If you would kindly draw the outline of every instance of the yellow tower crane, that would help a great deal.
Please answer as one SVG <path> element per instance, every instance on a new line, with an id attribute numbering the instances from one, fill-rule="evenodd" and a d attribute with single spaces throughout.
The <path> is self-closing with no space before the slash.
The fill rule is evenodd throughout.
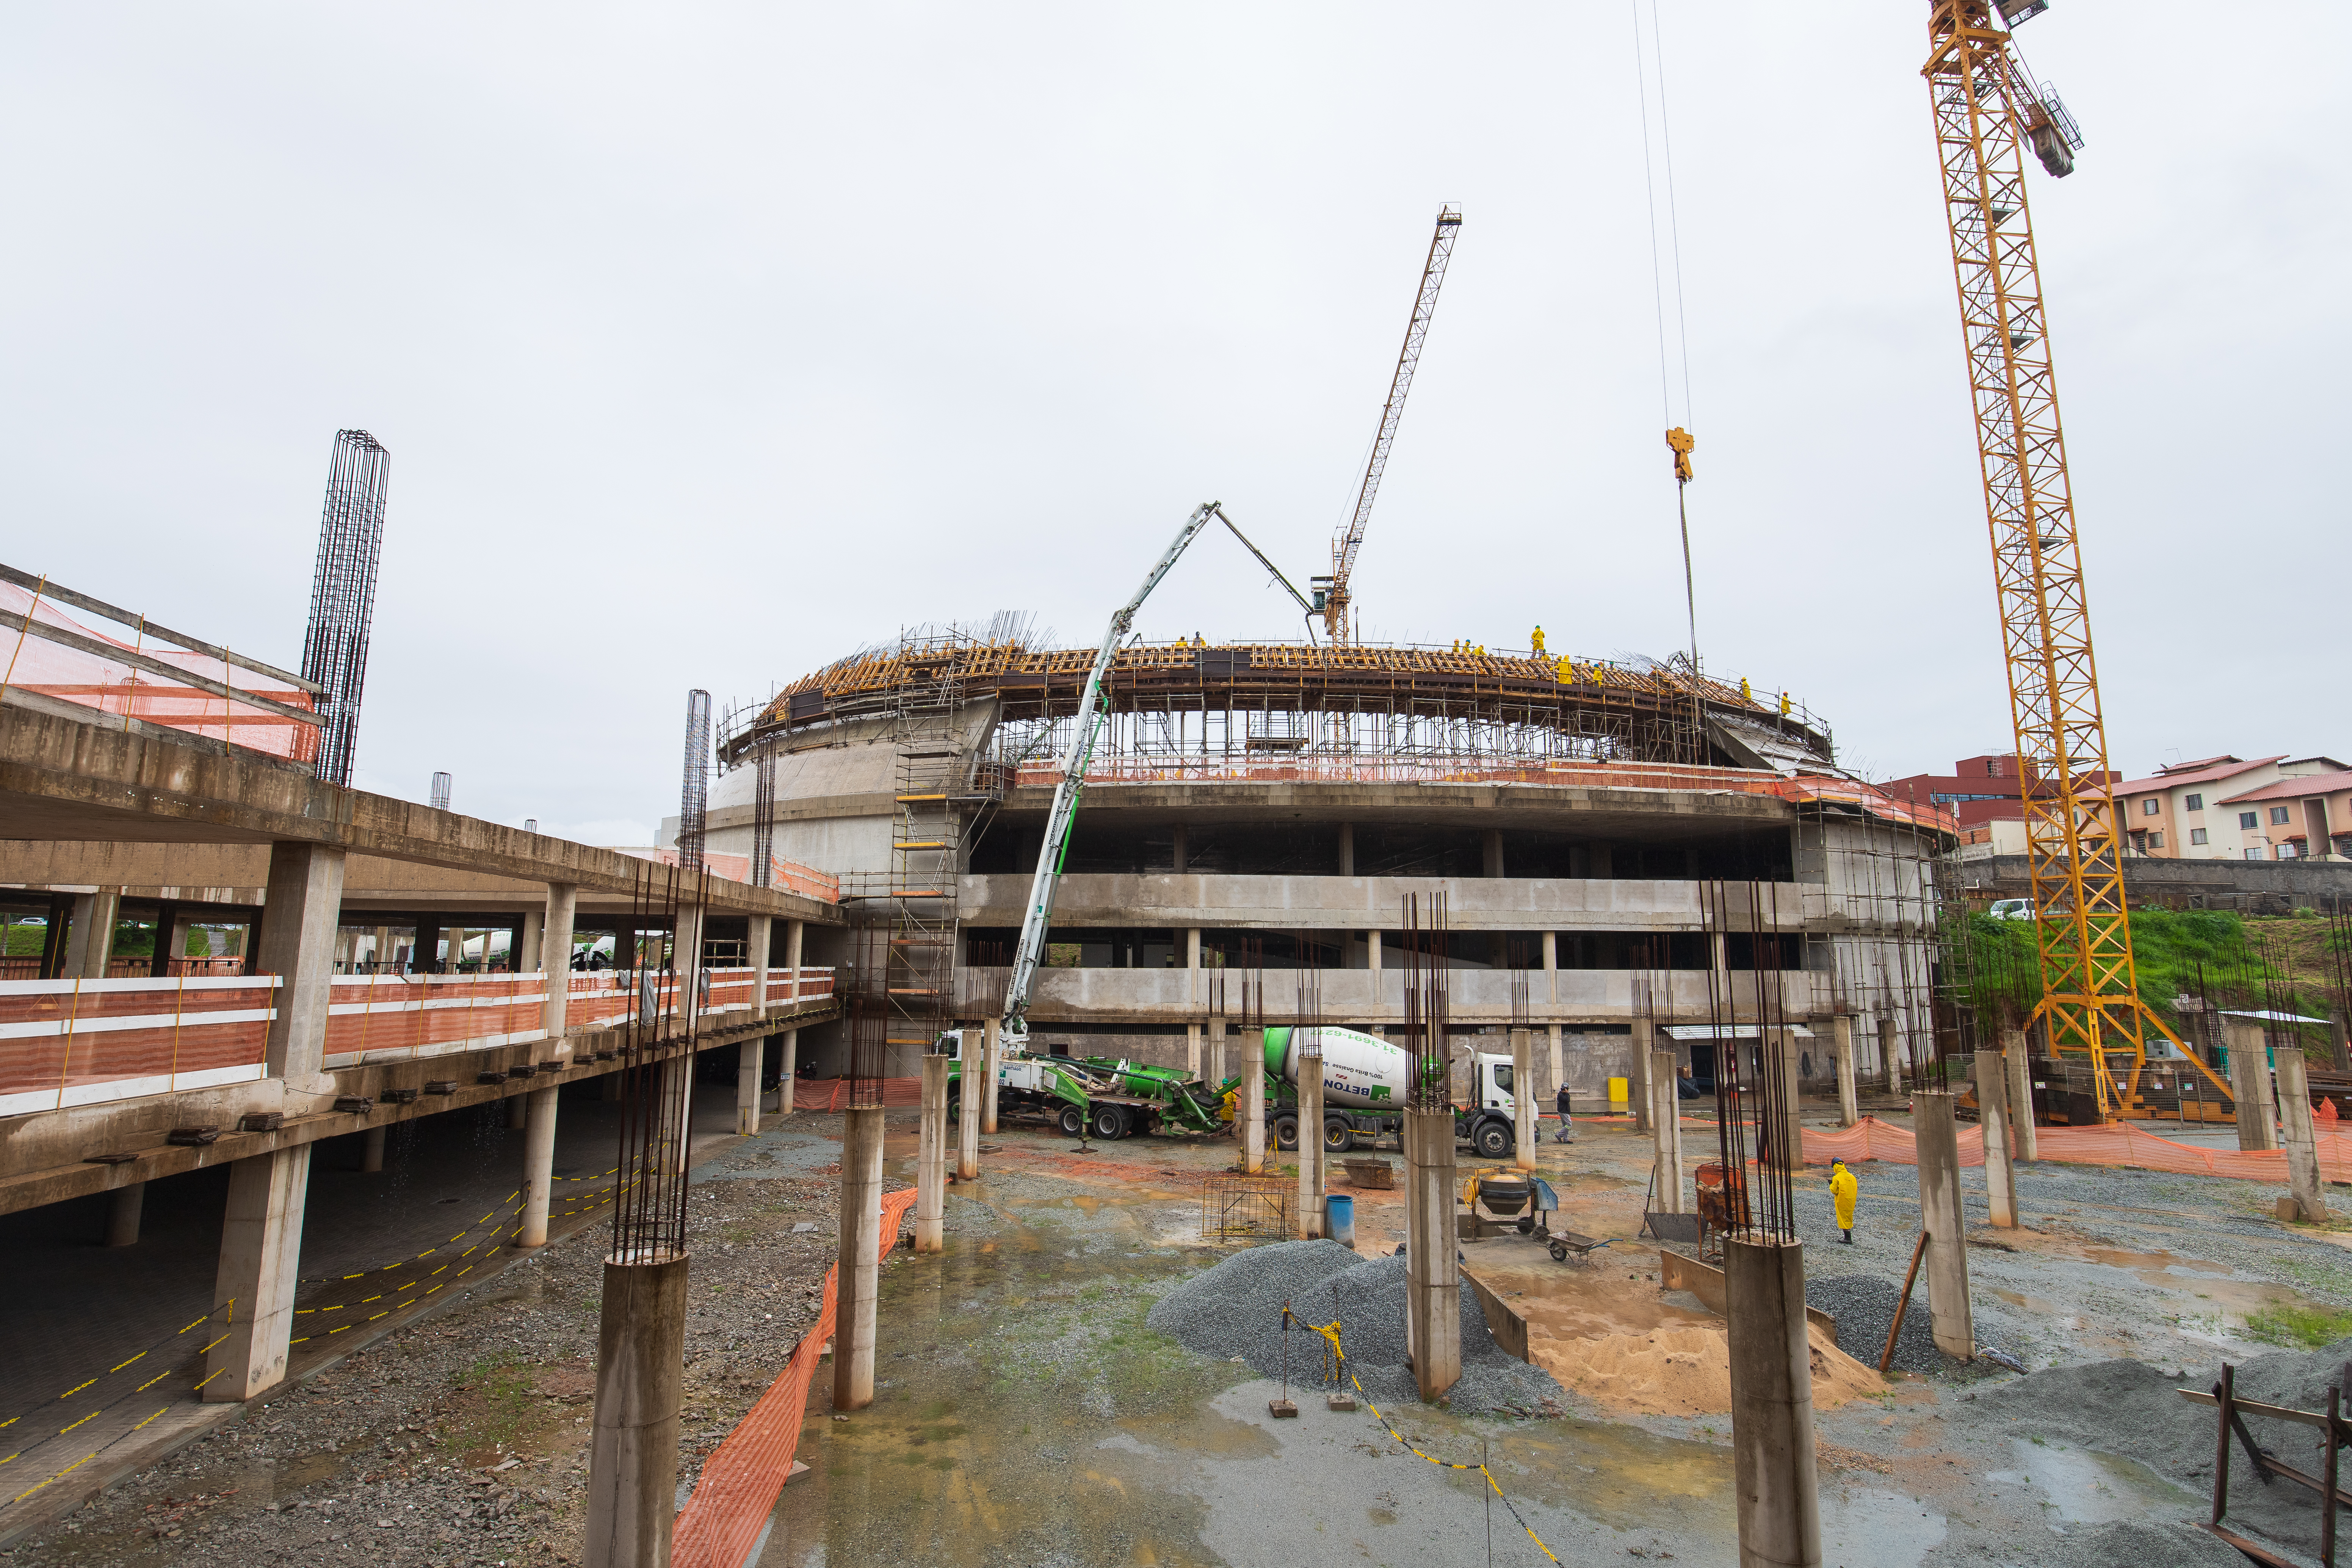
<path id="1" fill-rule="evenodd" d="M 2011 53 L 2010 26 L 2045 8 L 2047 0 L 1930 0 L 1930 52 L 1923 70 L 1931 98 L 1979 451 L 2014 726 L 2043 993 L 2036 1010 L 2054 1055 L 2089 1059 L 2104 1120 L 2135 1102 L 2149 1029 L 2179 1044 L 2138 994 L 2090 626 L 2021 156 L 2028 146 L 2053 177 L 2068 174 L 2082 138 L 2055 94 L 2040 89 Z"/>

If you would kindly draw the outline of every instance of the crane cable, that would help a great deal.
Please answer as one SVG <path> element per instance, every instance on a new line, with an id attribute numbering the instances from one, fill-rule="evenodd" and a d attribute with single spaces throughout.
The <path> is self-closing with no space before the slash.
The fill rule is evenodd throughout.
<path id="1" fill-rule="evenodd" d="M 1661 30 L 1655 0 L 1649 0 L 1652 54 L 1655 57 L 1660 112 L 1660 137 L 1666 186 L 1668 247 L 1672 254 L 1677 341 L 1682 370 L 1685 426 L 1675 426 L 1671 403 L 1672 381 L 1664 309 L 1664 283 L 1658 236 L 1656 192 L 1647 106 L 1649 69 L 1642 44 L 1642 0 L 1632 0 L 1637 95 L 1641 117 L 1653 277 L 1654 307 L 1660 360 L 1662 414 L 1667 425 L 1665 439 L 1674 455 L 1693 678 L 1698 674 L 1698 647 L 1696 628 L 1695 575 L 1687 520 L 1686 488 L 1693 475 L 1690 455 L 1696 444 L 1686 426 L 1695 421 L 1688 356 L 1686 314 L 1679 239 L 1678 205 L 1675 196 Z"/>

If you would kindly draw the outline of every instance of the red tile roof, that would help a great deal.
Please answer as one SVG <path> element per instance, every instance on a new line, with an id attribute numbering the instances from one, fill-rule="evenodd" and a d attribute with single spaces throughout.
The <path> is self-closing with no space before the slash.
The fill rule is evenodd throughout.
<path id="1" fill-rule="evenodd" d="M 2334 794 L 2352 789 L 2352 770 L 2336 773 L 2288 777 L 2254 790 L 2227 797 L 2223 804 L 2268 800 L 2295 799 Z"/>
<path id="2" fill-rule="evenodd" d="M 2112 792 L 2119 796 L 2222 780 L 2284 760 L 2283 754 L 2241 761 L 2229 761 L 2201 771 L 2177 772 L 2115 784 Z"/>

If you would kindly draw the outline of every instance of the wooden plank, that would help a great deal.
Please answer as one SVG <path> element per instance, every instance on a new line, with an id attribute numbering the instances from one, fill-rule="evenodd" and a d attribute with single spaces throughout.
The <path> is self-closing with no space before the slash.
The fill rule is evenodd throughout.
<path id="1" fill-rule="evenodd" d="M 2293 1561 L 2271 1552 L 2242 1536 L 2217 1524 L 2191 1522 L 2196 1526 L 2238 1550 L 2252 1561 L 2270 1568 L 2300 1568 Z"/>
<path id="2" fill-rule="evenodd" d="M 2231 1402 L 2232 1410 L 2242 1415 L 2291 1421 L 2324 1430 L 2328 1424 L 2328 1416 L 2322 1413 L 2308 1412 L 2262 1404 L 2233 1397 Z M 2211 1394 L 2189 1389 L 2177 1391 L 2193 1402 L 2209 1405 L 2218 1405 L 2219 1401 Z M 2337 1417 L 2338 1426 L 2347 1429 L 2346 1436 L 2352 1436 L 2352 1423 Z"/>

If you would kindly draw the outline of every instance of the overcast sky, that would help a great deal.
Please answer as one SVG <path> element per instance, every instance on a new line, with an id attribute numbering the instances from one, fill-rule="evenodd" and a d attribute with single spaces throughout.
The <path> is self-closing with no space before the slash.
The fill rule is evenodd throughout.
<path id="1" fill-rule="evenodd" d="M 1349 508 L 1439 205 L 1465 214 L 1459 246 L 1356 578 L 1365 637 L 1522 647 L 1540 621 L 1555 651 L 1671 653 L 1685 635 L 1645 196 L 1664 177 L 1646 182 L 1632 5 L 9 5 L 0 51 L 1 560 L 283 664 L 298 662 L 332 433 L 364 426 L 393 452 L 390 510 L 355 783 L 417 800 L 446 768 L 462 812 L 606 842 L 644 842 L 676 803 L 685 691 L 744 701 L 906 624 L 1030 608 L 1067 642 L 1089 642 L 1192 505 L 1214 497 L 1303 584 Z M 2136 776 L 2177 755 L 2352 752 L 2343 693 L 2348 109 L 2352 7 L 2058 0 L 2021 38 L 2089 137 L 2073 178 L 2032 180 L 2115 764 Z M 1925 86 L 1924 5 L 1673 3 L 1662 21 L 1691 389 L 1692 504 L 1700 639 L 1708 668 L 1794 692 L 1872 777 L 1933 769 L 2011 741 L 1986 537 Z M 1295 637 L 1297 613 L 1227 537 L 1205 536 L 1141 616 L 1146 636 Z"/>

